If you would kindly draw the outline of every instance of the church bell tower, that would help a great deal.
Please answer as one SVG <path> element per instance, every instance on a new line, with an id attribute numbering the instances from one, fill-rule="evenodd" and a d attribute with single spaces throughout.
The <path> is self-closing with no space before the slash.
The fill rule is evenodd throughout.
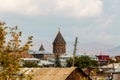
<path id="1" fill-rule="evenodd" d="M 56 54 L 61 55 L 65 55 L 66 53 L 66 42 L 63 37 L 60 31 L 60 28 L 58 32 L 58 33 L 54 41 L 53 42 L 53 53 Z"/>

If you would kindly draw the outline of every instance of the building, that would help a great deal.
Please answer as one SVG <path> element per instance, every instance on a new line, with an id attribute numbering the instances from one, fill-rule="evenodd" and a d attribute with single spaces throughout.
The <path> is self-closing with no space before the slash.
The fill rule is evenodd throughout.
<path id="1" fill-rule="evenodd" d="M 28 62 L 32 62 L 37 64 L 41 61 L 37 58 L 21 58 L 21 59 L 23 63 Z"/>
<path id="2" fill-rule="evenodd" d="M 53 58 L 55 56 L 53 54 L 45 50 L 44 45 L 43 47 L 42 43 L 38 51 L 35 51 L 31 50 L 30 49 L 29 54 L 31 54 L 36 58 L 43 60 L 47 60 L 49 58 Z"/>
<path id="3" fill-rule="evenodd" d="M 20 66 L 23 66 L 24 63 L 29 62 L 35 63 L 39 65 L 36 67 L 40 66 L 38 67 L 54 67 L 54 63 L 44 60 L 41 60 L 37 58 L 21 58 Z"/>
<path id="4" fill-rule="evenodd" d="M 99 60 L 98 57 L 97 57 L 94 55 L 89 55 L 89 57 L 93 60 L 99 61 L 97 60 Z"/>
<path id="5" fill-rule="evenodd" d="M 96 55 L 97 59 L 98 57 L 98 61 L 99 61 L 101 66 L 104 65 L 108 64 L 108 63 L 110 59 L 109 55 Z"/>
<path id="6" fill-rule="evenodd" d="M 84 73 L 80 68 L 72 67 L 68 67 L 70 68 L 34 68 L 26 70 L 25 68 L 26 72 L 22 70 L 21 71 L 25 73 L 23 74 L 31 75 L 35 75 L 31 78 L 34 80 L 91 80 L 89 76 Z"/>
<path id="7" fill-rule="evenodd" d="M 67 67 L 67 65 L 66 60 L 67 60 L 71 57 L 73 57 L 73 55 L 69 55 L 65 54 L 67 55 L 61 55 L 59 56 L 59 60 L 61 64 L 61 67 Z M 48 61 L 54 63 L 55 65 L 55 59 L 54 58 L 50 58 L 49 60 L 48 58 Z"/>
<path id="8" fill-rule="evenodd" d="M 44 60 L 40 60 L 40 63 L 38 65 L 41 67 L 54 67 L 54 63 L 52 62 L 51 62 Z"/>
<path id="9" fill-rule="evenodd" d="M 54 41 L 53 42 L 53 53 L 56 54 L 61 55 L 65 55 L 66 53 L 66 42 L 63 37 L 60 31 L 61 30 L 59 30 L 57 35 Z"/>
<path id="10" fill-rule="evenodd" d="M 20 55 L 21 58 L 34 58 L 34 56 L 30 54 L 23 52 L 21 52 Z"/>
<path id="11" fill-rule="evenodd" d="M 120 62 L 120 56 L 115 56 L 116 61 L 119 62 Z"/>

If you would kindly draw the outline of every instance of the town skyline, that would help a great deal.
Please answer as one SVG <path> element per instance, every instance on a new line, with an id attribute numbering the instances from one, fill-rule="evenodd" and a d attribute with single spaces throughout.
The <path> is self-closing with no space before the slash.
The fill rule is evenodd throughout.
<path id="1" fill-rule="evenodd" d="M 92 1 L 86 0 L 65 0 L 67 1 L 61 0 L 54 0 L 50 1 L 48 0 L 44 1 L 40 0 L 33 1 L 35 0 L 25 0 L 27 1 L 22 0 L 18 1 L 12 0 L 11 1 L 7 0 L 4 1 L 0 0 L 0 21 L 5 21 L 7 26 L 14 26 L 18 25 L 20 29 L 23 33 L 22 39 L 24 43 L 25 38 L 30 35 L 34 36 L 33 40 L 34 46 L 32 49 L 34 49 L 38 50 L 41 44 L 43 44 L 47 51 L 52 51 L 52 43 L 53 43 L 54 38 L 55 38 L 60 26 L 60 30 L 67 43 L 67 45 L 71 47 L 71 49 L 67 49 L 67 50 L 72 52 L 73 46 L 75 39 L 76 36 L 78 36 L 78 40 L 79 42 L 78 47 L 80 50 L 79 46 L 85 46 L 84 48 L 87 48 L 87 43 L 90 48 L 92 46 L 97 48 L 97 50 L 100 49 L 96 47 L 96 46 L 103 48 L 102 46 L 105 45 L 104 47 L 108 46 L 109 49 L 120 45 L 120 29 L 119 24 L 120 18 L 119 13 L 120 15 L 120 8 L 119 10 L 120 4 L 119 6 L 120 1 L 118 0 L 91 0 Z M 102 45 L 100 46 L 97 45 Z"/>

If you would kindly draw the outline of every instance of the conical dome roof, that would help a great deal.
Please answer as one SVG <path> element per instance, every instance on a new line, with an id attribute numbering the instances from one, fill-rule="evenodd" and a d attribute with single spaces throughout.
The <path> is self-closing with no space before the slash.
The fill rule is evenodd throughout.
<path id="1" fill-rule="evenodd" d="M 45 50 L 42 44 L 41 43 L 41 47 L 40 45 L 39 51 L 45 51 Z"/>
<path id="2" fill-rule="evenodd" d="M 66 44 L 66 42 L 63 37 L 61 33 L 59 32 L 61 31 L 59 31 L 53 43 L 54 44 Z"/>

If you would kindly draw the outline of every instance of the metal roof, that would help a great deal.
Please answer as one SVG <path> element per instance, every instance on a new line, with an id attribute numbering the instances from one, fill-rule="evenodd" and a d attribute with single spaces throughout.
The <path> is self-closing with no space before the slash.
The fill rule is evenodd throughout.
<path id="1" fill-rule="evenodd" d="M 61 31 L 59 31 L 53 43 L 54 44 L 66 44 L 66 42 L 63 37 L 61 33 L 59 32 Z"/>
<path id="2" fill-rule="evenodd" d="M 35 75 L 31 78 L 34 80 L 65 80 L 76 68 L 77 67 L 72 67 L 70 68 L 34 68 L 29 70 L 28 69 L 29 73 L 27 72 L 25 73 L 32 75 L 30 74 Z"/>
<path id="3" fill-rule="evenodd" d="M 120 63 L 111 63 L 111 64 L 103 66 L 101 67 L 104 68 L 113 68 L 114 65 L 114 68 L 120 68 Z"/>
<path id="4" fill-rule="evenodd" d="M 20 73 L 23 74 L 33 75 L 32 78 L 32 80 L 67 80 L 67 79 L 72 73 L 73 72 L 76 70 L 80 72 L 82 75 L 81 76 L 83 76 L 87 78 L 89 79 L 87 80 L 91 80 L 89 76 L 84 73 L 80 68 L 73 67 L 63 68 L 56 68 L 49 67 L 45 68 L 29 68 L 25 69 L 27 68 L 22 68 L 20 69 Z M 78 75 L 79 76 L 80 78 L 80 75 Z"/>
<path id="5" fill-rule="evenodd" d="M 47 65 L 54 64 L 54 63 L 44 60 L 40 60 L 40 64 Z"/>
<path id="6" fill-rule="evenodd" d="M 45 51 L 41 51 L 35 50 L 37 51 L 29 50 L 28 53 L 31 54 L 53 54 L 49 52 L 44 50 Z"/>
<path id="7" fill-rule="evenodd" d="M 120 73 L 120 68 L 115 68 L 114 70 L 112 69 L 108 71 L 105 72 L 107 73 Z"/>
<path id="8" fill-rule="evenodd" d="M 29 60 L 33 60 L 40 61 L 40 59 L 36 58 L 20 58 L 23 60 L 27 60 L 28 61 Z"/>

